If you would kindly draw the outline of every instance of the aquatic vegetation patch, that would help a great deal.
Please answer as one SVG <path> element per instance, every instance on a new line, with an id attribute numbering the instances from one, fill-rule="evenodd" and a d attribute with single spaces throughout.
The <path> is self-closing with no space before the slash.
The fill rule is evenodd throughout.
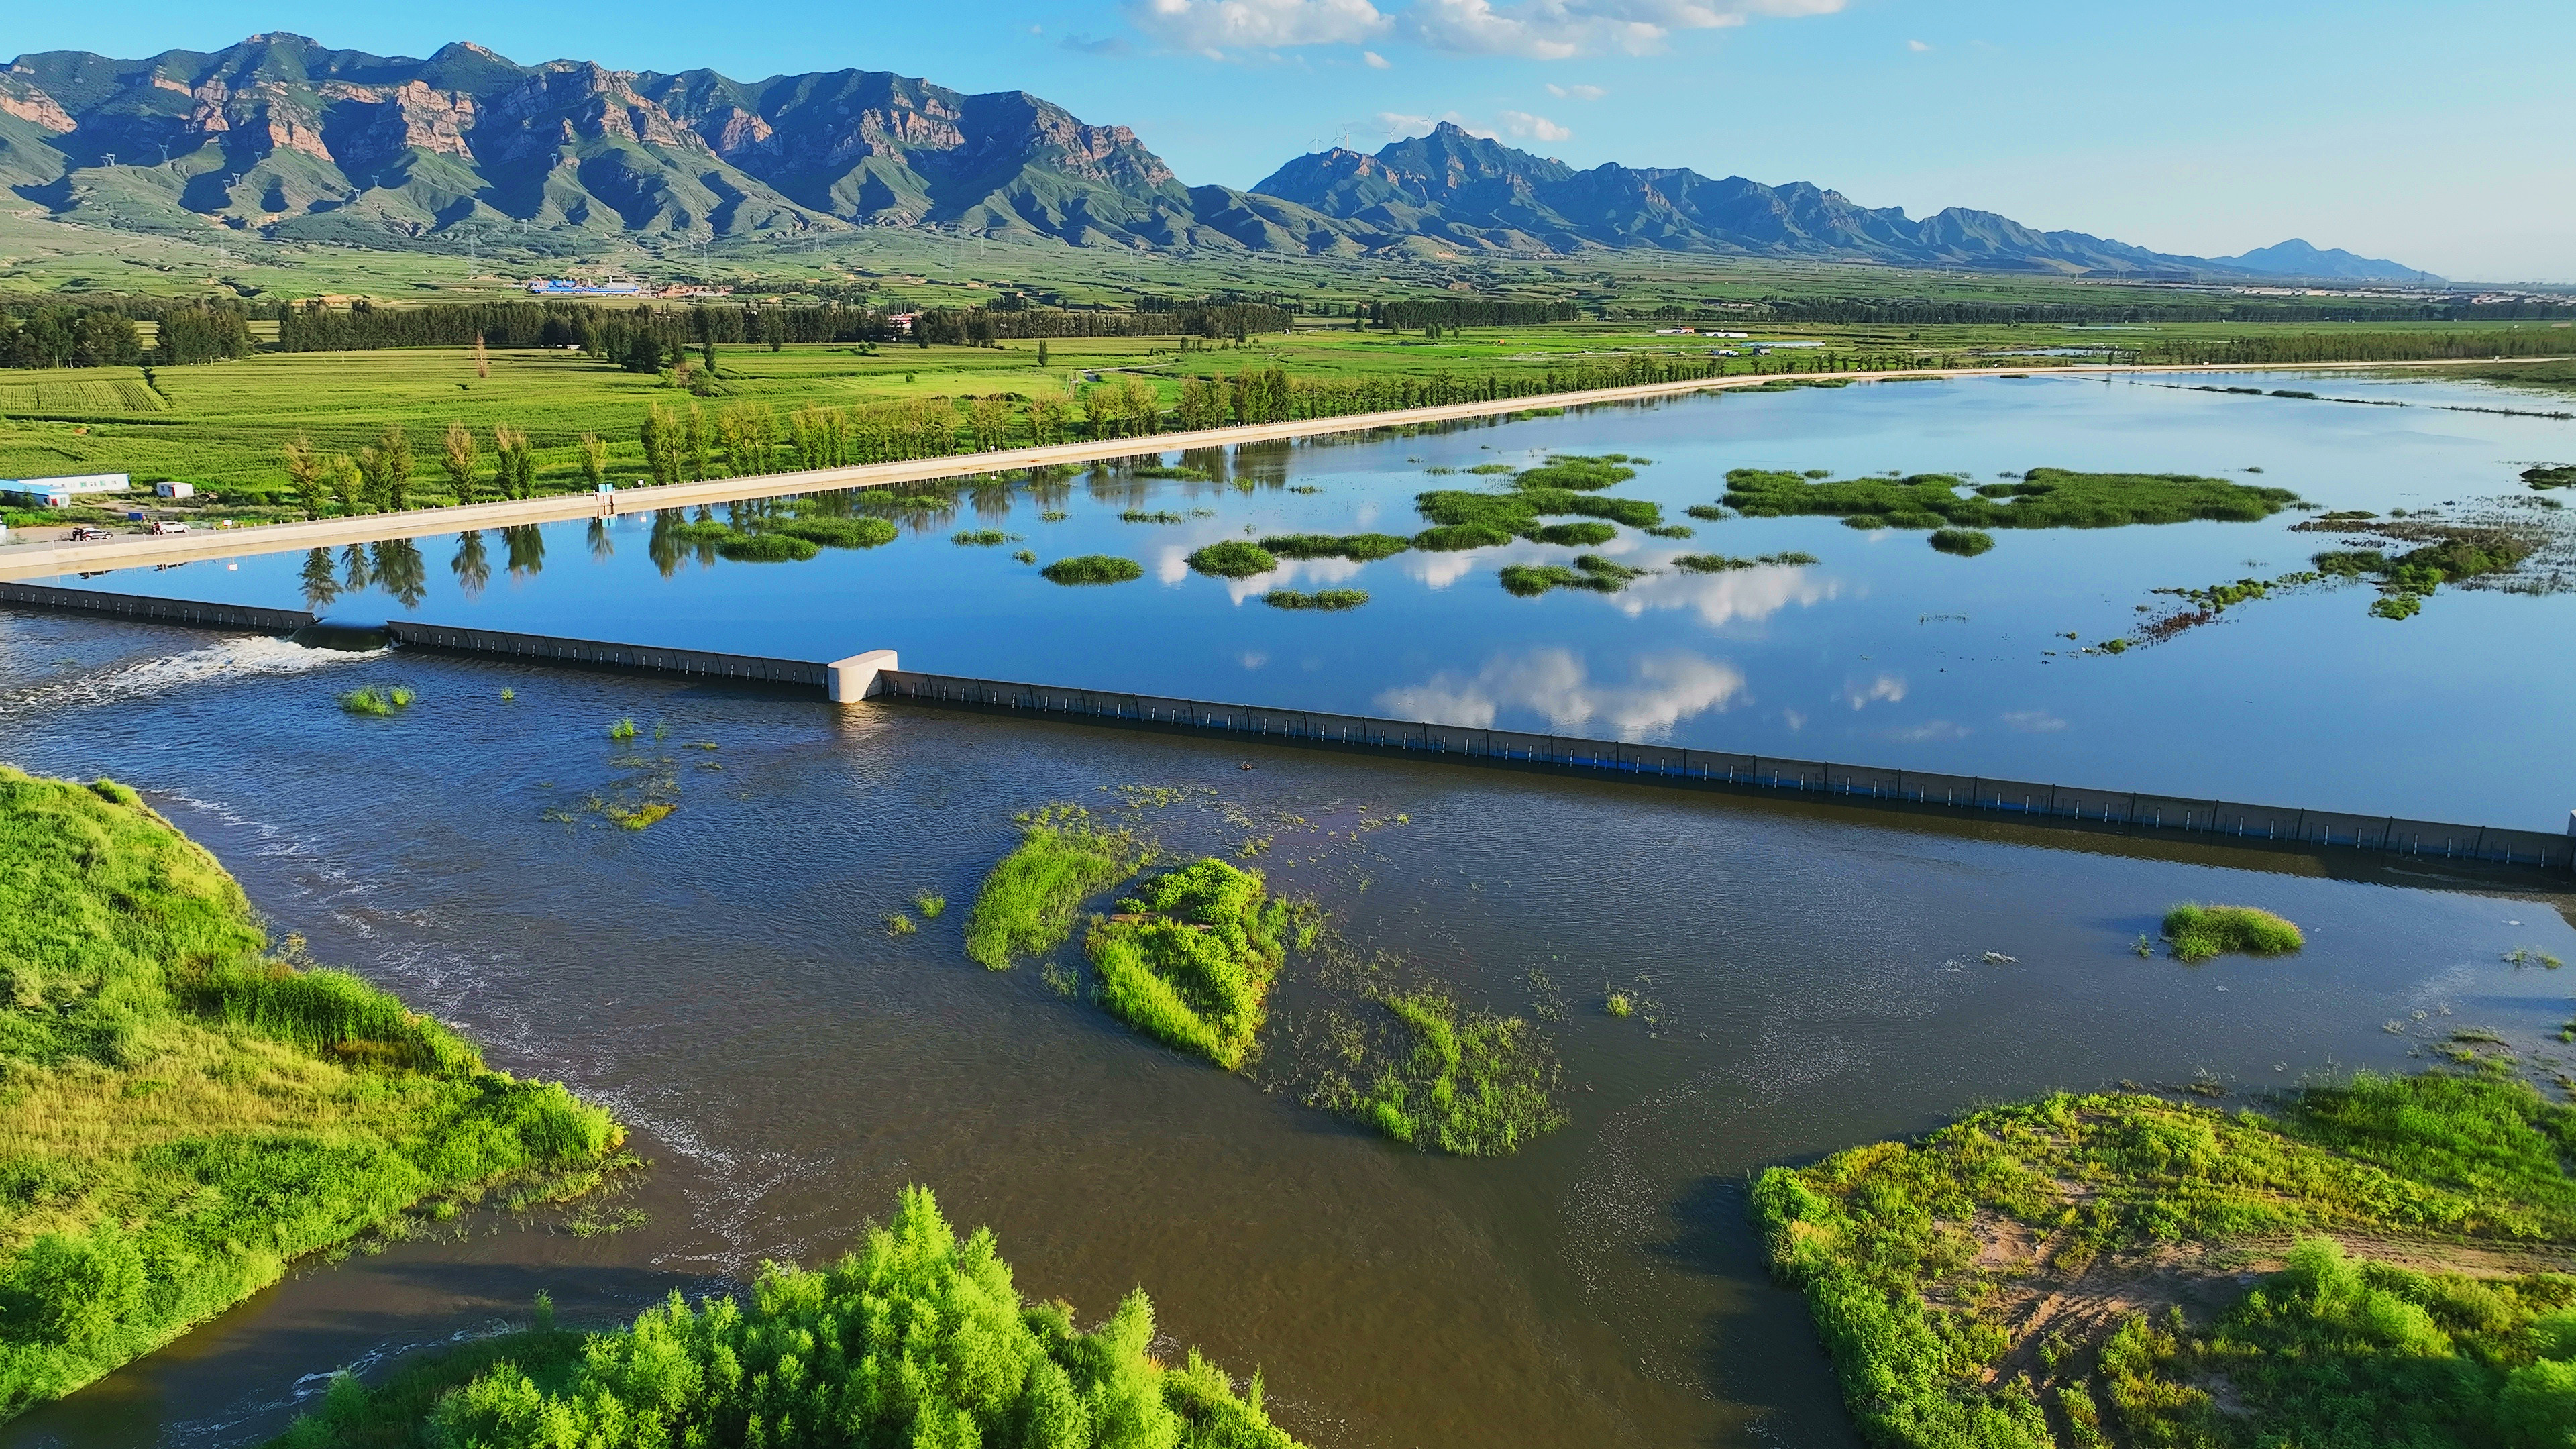
<path id="1" fill-rule="evenodd" d="M 1331 535 L 1309 534 L 1267 536 L 1260 540 L 1260 546 L 1278 557 L 1300 559 L 1335 557 L 1358 562 L 1367 562 L 1395 555 L 1412 547 L 1412 540 L 1402 536 L 1379 533 L 1365 533 L 1353 535 Z"/>
<path id="2" fill-rule="evenodd" d="M 2367 1074 L 2288 1095 L 2270 1113 L 2226 1112 L 2136 1092 L 2054 1096 L 1978 1112 L 1917 1142 L 1858 1146 L 1806 1168 L 1771 1168 L 1756 1182 L 1751 1209 L 1779 1278 L 1802 1290 L 1864 1438 L 1877 1445 L 2039 1449 L 2126 1444 L 2215 1449 L 2262 1445 L 2453 1448 L 2564 1443 L 2576 1406 L 2576 1279 L 2514 1262 L 2576 1241 L 2576 1186 L 2563 1165 L 2576 1114 L 2493 1067 L 2392 1078 Z M 2232 1304 L 2186 1317 L 2180 1303 Z M 2080 1296 L 2084 1312 L 2050 1311 Z"/>
<path id="3" fill-rule="evenodd" d="M 1355 1120 L 1398 1142 L 1462 1156 L 1501 1156 L 1519 1150 L 1569 1120 L 1561 1107 L 1562 1067 L 1551 1043 L 1524 1019 L 1463 1010 L 1445 988 L 1375 992 L 1373 1020 L 1342 1022 L 1332 1036 L 1337 1059 L 1307 1094 L 1308 1103 Z"/>
<path id="4" fill-rule="evenodd" d="M 2182 902 L 2171 908 L 2163 918 L 2162 929 L 2176 959 L 2188 962 L 2205 961 L 2223 953 L 2274 955 L 2295 952 L 2303 948 L 2304 936 L 2296 925 L 2274 913 L 2253 907 Z"/>
<path id="5" fill-rule="evenodd" d="M 7 1156 L 0 1159 L 0 1282 L 0 1419 L 72 1391 L 276 1282 L 294 1259 L 406 1228 L 411 1218 L 513 1184 L 601 1170 L 623 1134 L 607 1114 L 555 1086 L 488 1071 L 473 1045 L 359 977 L 310 964 L 296 936 L 275 950 L 256 911 L 216 859 L 114 781 L 82 785 L 0 769 L 0 1052 L 8 1063 Z"/>
<path id="6" fill-rule="evenodd" d="M 1268 894 L 1262 874 L 1206 857 L 1193 864 L 1144 882 L 1133 897 L 1120 900 L 1118 913 L 1096 921 L 1086 939 L 1086 952 L 1099 978 L 1099 998 L 1104 1008 L 1164 1043 L 1202 1057 L 1230 1071 L 1240 1069 L 1256 1050 L 1269 989 L 1285 959 L 1290 904 Z"/>
<path id="7" fill-rule="evenodd" d="M 824 546 L 842 548 L 874 548 L 893 542 L 900 532 L 891 521 L 874 516 L 807 516 L 760 524 L 762 530 Z"/>
<path id="8" fill-rule="evenodd" d="M 1513 491 L 1492 493 L 1461 490 L 1433 490 L 1416 495 L 1417 510 L 1434 526 L 1415 537 L 1413 546 L 1428 550 L 1450 550 L 1494 546 L 1516 537 L 1537 538 L 1543 517 L 1572 515 L 1596 518 L 1642 529 L 1662 524 L 1660 506 L 1645 500 L 1599 496 L 1561 487 L 1520 487 L 1526 476 L 1516 479 Z"/>
<path id="9" fill-rule="evenodd" d="M 407 709 L 415 702 L 416 694 L 409 686 L 370 684 L 338 695 L 337 701 L 344 712 L 354 715 L 373 717 L 391 717 Z"/>
<path id="10" fill-rule="evenodd" d="M 2521 480 L 2534 489 L 2550 489 L 2564 487 L 2576 487 L 2576 464 L 2542 464 L 2525 469 L 2520 475 Z"/>
<path id="11" fill-rule="evenodd" d="M 1357 589 L 1329 589 L 1310 593 L 1281 589 L 1269 591 L 1262 596 L 1264 603 L 1273 608 L 1297 611 L 1346 611 L 1366 605 L 1370 599 L 1369 591 Z"/>
<path id="12" fill-rule="evenodd" d="M 1151 849 L 1128 830 L 1098 826 L 1079 805 L 1054 805 L 1017 818 L 1021 842 L 994 867 L 983 882 L 965 927 L 965 954 L 989 969 L 1006 969 L 1015 957 L 1041 954 L 1069 937 L 1078 910 L 1085 900 L 1134 876 L 1151 856 Z"/>
<path id="13" fill-rule="evenodd" d="M 1513 486 L 1523 490 L 1557 489 L 1590 492 L 1607 488 L 1633 479 L 1637 475 L 1623 454 L 1617 457 L 1556 454 L 1540 465 L 1520 472 L 1513 477 Z"/>
<path id="14" fill-rule="evenodd" d="M 1187 513 L 1168 510 L 1131 510 L 1122 511 L 1120 515 L 1121 520 L 1128 523 L 1149 524 L 1176 524 L 1188 522 L 1195 518 L 1214 517 L 1214 511 L 1210 509 L 1197 509 Z"/>
<path id="15" fill-rule="evenodd" d="M 336 1382 L 321 1407 L 278 1441 L 282 1449 L 393 1449 L 418 1442 L 498 1449 L 550 1449 L 564 1445 L 899 1445 L 946 1449 L 968 1446 L 1080 1446 L 1084 1449 L 1298 1449 L 1265 1415 L 1259 1374 L 1242 1386 L 1192 1348 L 1174 1365 L 1158 1346 L 1153 1305 L 1138 1289 L 1096 1331 L 1081 1331 L 1068 1304 L 1024 1301 L 989 1229 L 959 1239 L 927 1188 L 907 1187 L 888 1225 L 871 1229 L 862 1247 L 819 1271 L 765 1263 L 746 1302 L 703 1298 L 694 1309 L 677 1292 L 626 1327 L 595 1335 L 558 1331 L 544 1309 L 537 1330 L 479 1342 L 401 1369 L 380 1388 Z"/>
<path id="16" fill-rule="evenodd" d="M 1188 566 L 1197 573 L 1226 578 L 1245 578 L 1274 570 L 1278 565 L 1277 557 L 1261 546 L 1245 540 L 1226 540 L 1197 549 L 1187 556 Z"/>
<path id="17" fill-rule="evenodd" d="M 601 812 L 610 822 L 625 830 L 640 832 L 666 818 L 676 810 L 675 804 L 667 800 L 647 799 L 634 804 L 608 804 L 603 806 Z"/>
<path id="18" fill-rule="evenodd" d="M 950 542 L 962 546 L 993 547 L 1021 541 L 1019 536 L 992 529 L 977 530 L 962 530 L 952 534 Z"/>
<path id="19" fill-rule="evenodd" d="M 2015 481 L 1976 485 L 1953 473 L 1818 481 L 1798 473 L 1752 469 L 1731 470 L 1723 503 L 1747 516 L 1837 515 L 1856 528 L 2093 528 L 2199 520 L 2258 521 L 2300 501 L 2292 491 L 2194 475 L 2091 473 L 2041 467 L 2027 470 Z"/>
<path id="20" fill-rule="evenodd" d="M 1932 531 L 1928 540 L 1930 547 L 1937 551 L 1961 557 L 1975 557 L 1991 551 L 1996 544 L 1992 534 L 1979 529 L 1945 528 Z"/>
<path id="21" fill-rule="evenodd" d="M 1670 561 L 1674 567 L 1693 573 L 1721 573 L 1761 567 L 1792 567 L 1811 566 L 1821 562 L 1816 556 L 1799 551 L 1786 551 L 1751 557 L 1741 557 L 1707 554 L 1687 554 L 1677 556 Z"/>
<path id="22" fill-rule="evenodd" d="M 1617 530 L 1609 524 L 1592 521 L 1544 525 L 1532 531 L 1530 537 L 1536 542 L 1560 546 L 1591 547 L 1606 543 L 1616 537 Z"/>
<path id="23" fill-rule="evenodd" d="M 1506 565 L 1497 572 L 1503 588 L 1517 597 L 1536 597 L 1558 588 L 1580 589 L 1613 594 L 1652 570 L 1621 564 L 1599 555 L 1578 555 L 1571 568 L 1559 565 Z"/>
<path id="24" fill-rule="evenodd" d="M 1143 576 L 1143 566 L 1134 560 L 1104 555 L 1083 555 L 1059 560 L 1045 566 L 1040 572 L 1046 579 L 1061 585 L 1109 584 L 1136 580 Z"/>
<path id="25" fill-rule="evenodd" d="M 1641 530 L 1650 536 L 1675 540 L 1689 539 L 1695 536 L 1695 530 L 1687 525 L 1658 525 Z"/>
<path id="26" fill-rule="evenodd" d="M 808 538 L 777 531 L 733 532 L 715 543 L 719 556 L 735 562 L 799 562 L 812 559 L 820 552 L 820 545 Z"/>

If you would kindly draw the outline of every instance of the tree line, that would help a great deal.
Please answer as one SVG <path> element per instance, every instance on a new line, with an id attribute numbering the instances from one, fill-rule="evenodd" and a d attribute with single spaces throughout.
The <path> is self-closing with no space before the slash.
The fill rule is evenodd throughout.
<path id="1" fill-rule="evenodd" d="M 218 305 L 188 304 L 158 309 L 156 343 L 148 348 L 142 345 L 136 319 L 121 309 L 81 304 L 20 304 L 0 313 L 0 366 L 27 369 L 73 368 L 138 364 L 177 365 L 244 356 L 255 348 L 242 311 Z"/>
<path id="2" fill-rule="evenodd" d="M 1604 317 L 1622 320 L 1743 323 L 1753 321 L 1895 325 L 1990 325 L 2020 323 L 2098 324 L 2176 322 L 2303 323 L 2381 323 L 2411 321 L 2576 321 L 2576 299 L 2567 303 L 2439 301 L 2408 303 L 2364 300 L 2316 303 L 2185 301 L 2166 303 L 2017 303 L 1920 299 L 1811 298 L 1768 298 L 1742 303 L 1669 304 L 1650 309 L 1611 308 Z"/>

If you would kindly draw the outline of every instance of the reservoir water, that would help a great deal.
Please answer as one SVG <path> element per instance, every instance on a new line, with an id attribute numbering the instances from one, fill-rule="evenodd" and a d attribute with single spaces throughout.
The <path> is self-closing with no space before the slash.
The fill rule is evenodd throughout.
<path id="1" fill-rule="evenodd" d="M 2505 954 L 2576 955 L 2565 883 L 2084 838 L 876 704 L 846 710 L 782 695 L 0 611 L 0 757 L 40 773 L 123 778 L 221 856 L 276 925 L 467 1030 L 502 1069 L 560 1079 L 616 1108 L 654 1165 L 616 1199 L 646 1220 L 608 1236 L 485 1217 L 466 1235 L 320 1265 L 87 1391 L 0 1428 L 5 1446 L 239 1445 L 275 1431 L 327 1373 L 523 1316 L 539 1289 L 584 1322 L 734 1281 L 763 1259 L 831 1255 L 919 1181 L 961 1222 L 993 1225 L 1026 1290 L 1098 1317 L 1142 1285 L 1169 1338 L 1264 1379 L 1280 1422 L 1317 1446 L 1853 1443 L 1800 1302 L 1769 1283 L 1742 1208 L 1747 1175 L 2032 1092 L 2130 1082 L 2252 1099 L 2320 1073 L 2416 1067 L 2467 1028 L 2545 1053 L 2568 1016 L 2570 982 Z M 430 539 L 420 618 L 816 657 L 891 645 L 915 668 L 1391 712 L 1404 697 L 1577 729 L 1946 766 L 1988 758 L 2078 778 L 2552 826 L 2576 790 L 2542 724 L 2563 709 L 2565 598 L 2443 590 L 2414 621 L 2369 619 L 2366 590 L 2291 595 L 2125 657 L 2049 654 L 2042 623 L 2103 635 L 2151 588 L 2290 569 L 2324 541 L 2271 523 L 2018 535 L 1967 561 L 1823 520 L 1710 522 L 1688 548 L 1819 554 L 1814 568 L 1644 580 L 1623 595 L 1506 596 L 1489 555 L 1400 555 L 1357 572 L 1374 601 L 1346 616 L 1275 613 L 1220 580 L 1167 573 L 1167 551 L 1255 529 L 1407 530 L 1424 469 L 1557 451 L 1646 454 L 1633 496 L 1712 503 L 1726 467 L 2263 469 L 2325 506 L 2388 509 L 2510 493 L 2515 460 L 2575 455 L 2566 422 L 2409 408 L 2363 408 L 2036 379 L 1742 397 L 1228 459 L 1224 484 L 1104 477 L 1059 499 L 991 496 L 882 549 L 787 565 L 654 565 L 646 520 L 595 554 L 581 524 L 543 530 L 544 564 L 463 592 Z M 1296 1100 L 1299 1055 L 1342 989 L 1312 957 L 1292 959 L 1260 1067 L 1231 1078 L 1154 1047 L 1028 964 L 991 974 L 962 958 L 960 918 L 1021 810 L 1075 800 L 1188 852 L 1259 852 L 1273 885 L 1320 902 L 1342 939 L 1478 1006 L 1537 1017 L 1565 1057 L 1570 1126 L 1511 1159 L 1448 1160 L 1379 1140 Z M 2261 904 L 2307 929 L 2302 955 L 2185 967 L 2134 946 L 2181 899 Z M 1143 583 L 1062 590 L 948 533 L 972 525 L 1024 533 L 1044 557 L 1117 550 L 1148 563 Z M 108 575 L 100 586 L 293 603 L 301 558 Z M 581 808 L 654 776 L 675 781 L 677 812 L 637 834 Z M 344 715 L 339 691 L 400 680 L 420 698 L 397 720 Z M 2511 407 L 2511 394 L 2409 384 L 2404 400 Z M 952 905 L 909 937 L 882 922 L 926 890 Z M 356 623 L 404 608 L 369 587 L 325 609 Z M 1138 526 L 1119 511 L 1205 509 L 1213 518 Z M 1602 1009 L 1613 988 L 1648 1003 L 1625 1020 Z M 623 717 L 645 730 L 631 756 L 606 731 Z"/>

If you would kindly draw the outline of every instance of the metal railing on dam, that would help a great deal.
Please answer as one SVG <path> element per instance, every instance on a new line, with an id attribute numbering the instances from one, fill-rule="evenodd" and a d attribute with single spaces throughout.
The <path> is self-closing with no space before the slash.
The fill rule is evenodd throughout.
<path id="1" fill-rule="evenodd" d="M 2576 869 L 2576 824 L 2567 835 L 1994 778 L 1408 721 L 887 670 L 877 675 L 884 698 L 1218 734 L 1232 737 L 1613 777 L 1650 783 L 1770 790 L 2162 831 L 2175 831 L 2292 845 L 2335 847 L 2556 869 Z"/>
<path id="2" fill-rule="evenodd" d="M 825 688 L 829 667 L 821 663 L 704 651 L 601 642 L 454 626 L 394 621 L 385 628 L 396 647 L 496 656 L 525 662 L 699 677 L 729 681 Z"/>
<path id="3" fill-rule="evenodd" d="M 288 634 L 317 622 L 309 611 L 205 602 L 12 582 L 0 582 L 0 604 L 14 604 L 195 627 Z"/>

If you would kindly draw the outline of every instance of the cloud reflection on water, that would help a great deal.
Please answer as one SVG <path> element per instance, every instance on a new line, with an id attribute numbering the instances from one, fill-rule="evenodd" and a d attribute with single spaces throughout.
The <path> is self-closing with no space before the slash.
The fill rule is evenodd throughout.
<path id="1" fill-rule="evenodd" d="M 1748 700 L 1746 676 L 1730 664 L 1687 653 L 1644 655 L 1634 661 L 1631 680 L 1623 684 L 1593 680 L 1584 661 L 1570 649 L 1553 648 L 1497 656 L 1472 676 L 1444 670 L 1420 684 L 1389 689 L 1377 695 L 1377 705 L 1392 717 L 1471 727 L 1493 727 L 1504 710 L 1525 711 L 1543 718 L 1552 731 L 1639 739 L 1667 735 L 1679 722 L 1714 710 L 1723 711 Z"/>

